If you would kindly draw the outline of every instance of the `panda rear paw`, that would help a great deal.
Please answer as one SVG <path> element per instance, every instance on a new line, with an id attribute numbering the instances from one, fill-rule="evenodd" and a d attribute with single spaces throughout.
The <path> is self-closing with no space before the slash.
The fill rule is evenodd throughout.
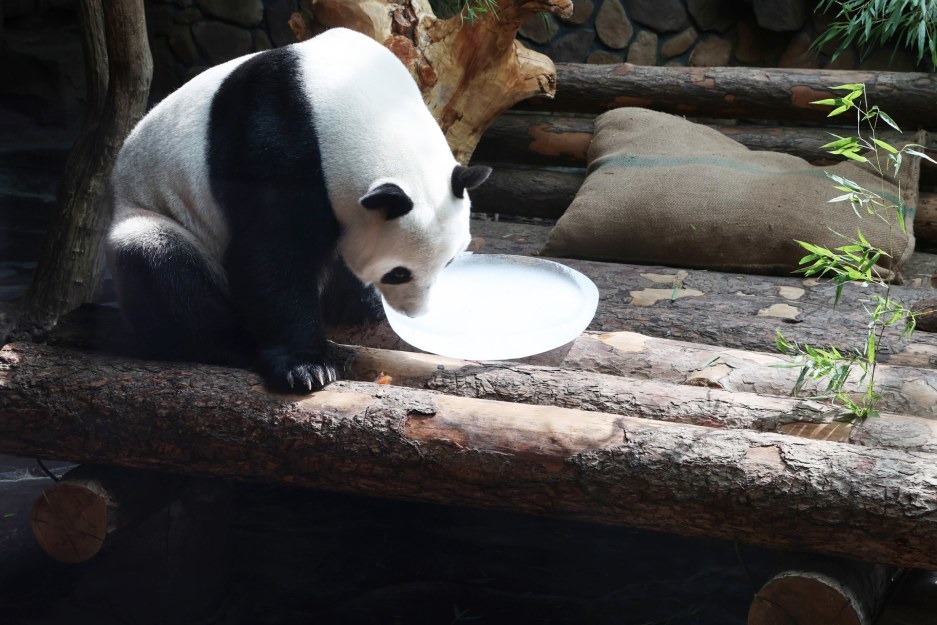
<path id="1" fill-rule="evenodd" d="M 339 379 L 338 370 L 330 360 L 318 353 L 306 351 L 290 351 L 284 348 L 272 348 L 262 351 L 260 367 L 268 389 L 276 392 L 291 393 L 308 393 L 320 390 L 325 386 Z"/>

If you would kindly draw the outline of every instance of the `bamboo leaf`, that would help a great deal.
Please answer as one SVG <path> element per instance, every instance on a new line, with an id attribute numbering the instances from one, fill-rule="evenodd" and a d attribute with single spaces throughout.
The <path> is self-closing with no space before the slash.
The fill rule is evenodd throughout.
<path id="1" fill-rule="evenodd" d="M 883 141 L 873 137 L 872 140 L 875 144 L 892 154 L 897 154 L 898 150 L 889 144 Z"/>

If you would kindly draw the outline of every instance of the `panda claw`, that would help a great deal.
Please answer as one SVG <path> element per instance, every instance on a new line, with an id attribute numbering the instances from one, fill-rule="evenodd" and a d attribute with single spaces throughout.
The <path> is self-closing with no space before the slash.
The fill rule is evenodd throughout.
<path id="1" fill-rule="evenodd" d="M 337 371 L 333 365 L 327 361 L 323 362 L 321 356 L 299 353 L 285 353 L 279 350 L 270 350 L 261 364 L 263 372 L 268 388 L 277 392 L 308 393 L 317 391 L 338 379 Z"/>

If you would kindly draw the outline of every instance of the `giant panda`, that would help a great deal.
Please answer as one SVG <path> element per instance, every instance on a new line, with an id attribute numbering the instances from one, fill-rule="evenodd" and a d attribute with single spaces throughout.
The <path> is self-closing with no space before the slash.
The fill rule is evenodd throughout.
<path id="1" fill-rule="evenodd" d="M 241 57 L 202 72 L 154 107 L 133 129 L 120 150 L 108 186 L 114 217 L 106 238 L 106 251 L 122 315 L 133 331 L 139 353 L 149 357 L 257 367 L 270 390 L 311 393 L 338 378 L 337 367 L 327 358 L 324 325 L 327 310 L 347 310 L 357 319 L 380 314 L 373 284 L 393 308 L 413 317 L 425 311 L 430 288 L 439 273 L 469 242 L 469 190 L 484 182 L 491 169 L 459 166 L 406 68 L 391 52 L 366 36 L 344 29 L 332 29 L 306 42 Z"/>

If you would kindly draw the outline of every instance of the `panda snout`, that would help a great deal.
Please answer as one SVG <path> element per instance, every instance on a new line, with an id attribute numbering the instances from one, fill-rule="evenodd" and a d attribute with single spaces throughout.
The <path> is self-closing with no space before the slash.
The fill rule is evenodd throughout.
<path id="1" fill-rule="evenodd" d="M 425 301 L 415 305 L 410 305 L 399 311 L 408 317 L 412 318 L 416 318 L 427 314 L 428 310 L 428 306 Z"/>

